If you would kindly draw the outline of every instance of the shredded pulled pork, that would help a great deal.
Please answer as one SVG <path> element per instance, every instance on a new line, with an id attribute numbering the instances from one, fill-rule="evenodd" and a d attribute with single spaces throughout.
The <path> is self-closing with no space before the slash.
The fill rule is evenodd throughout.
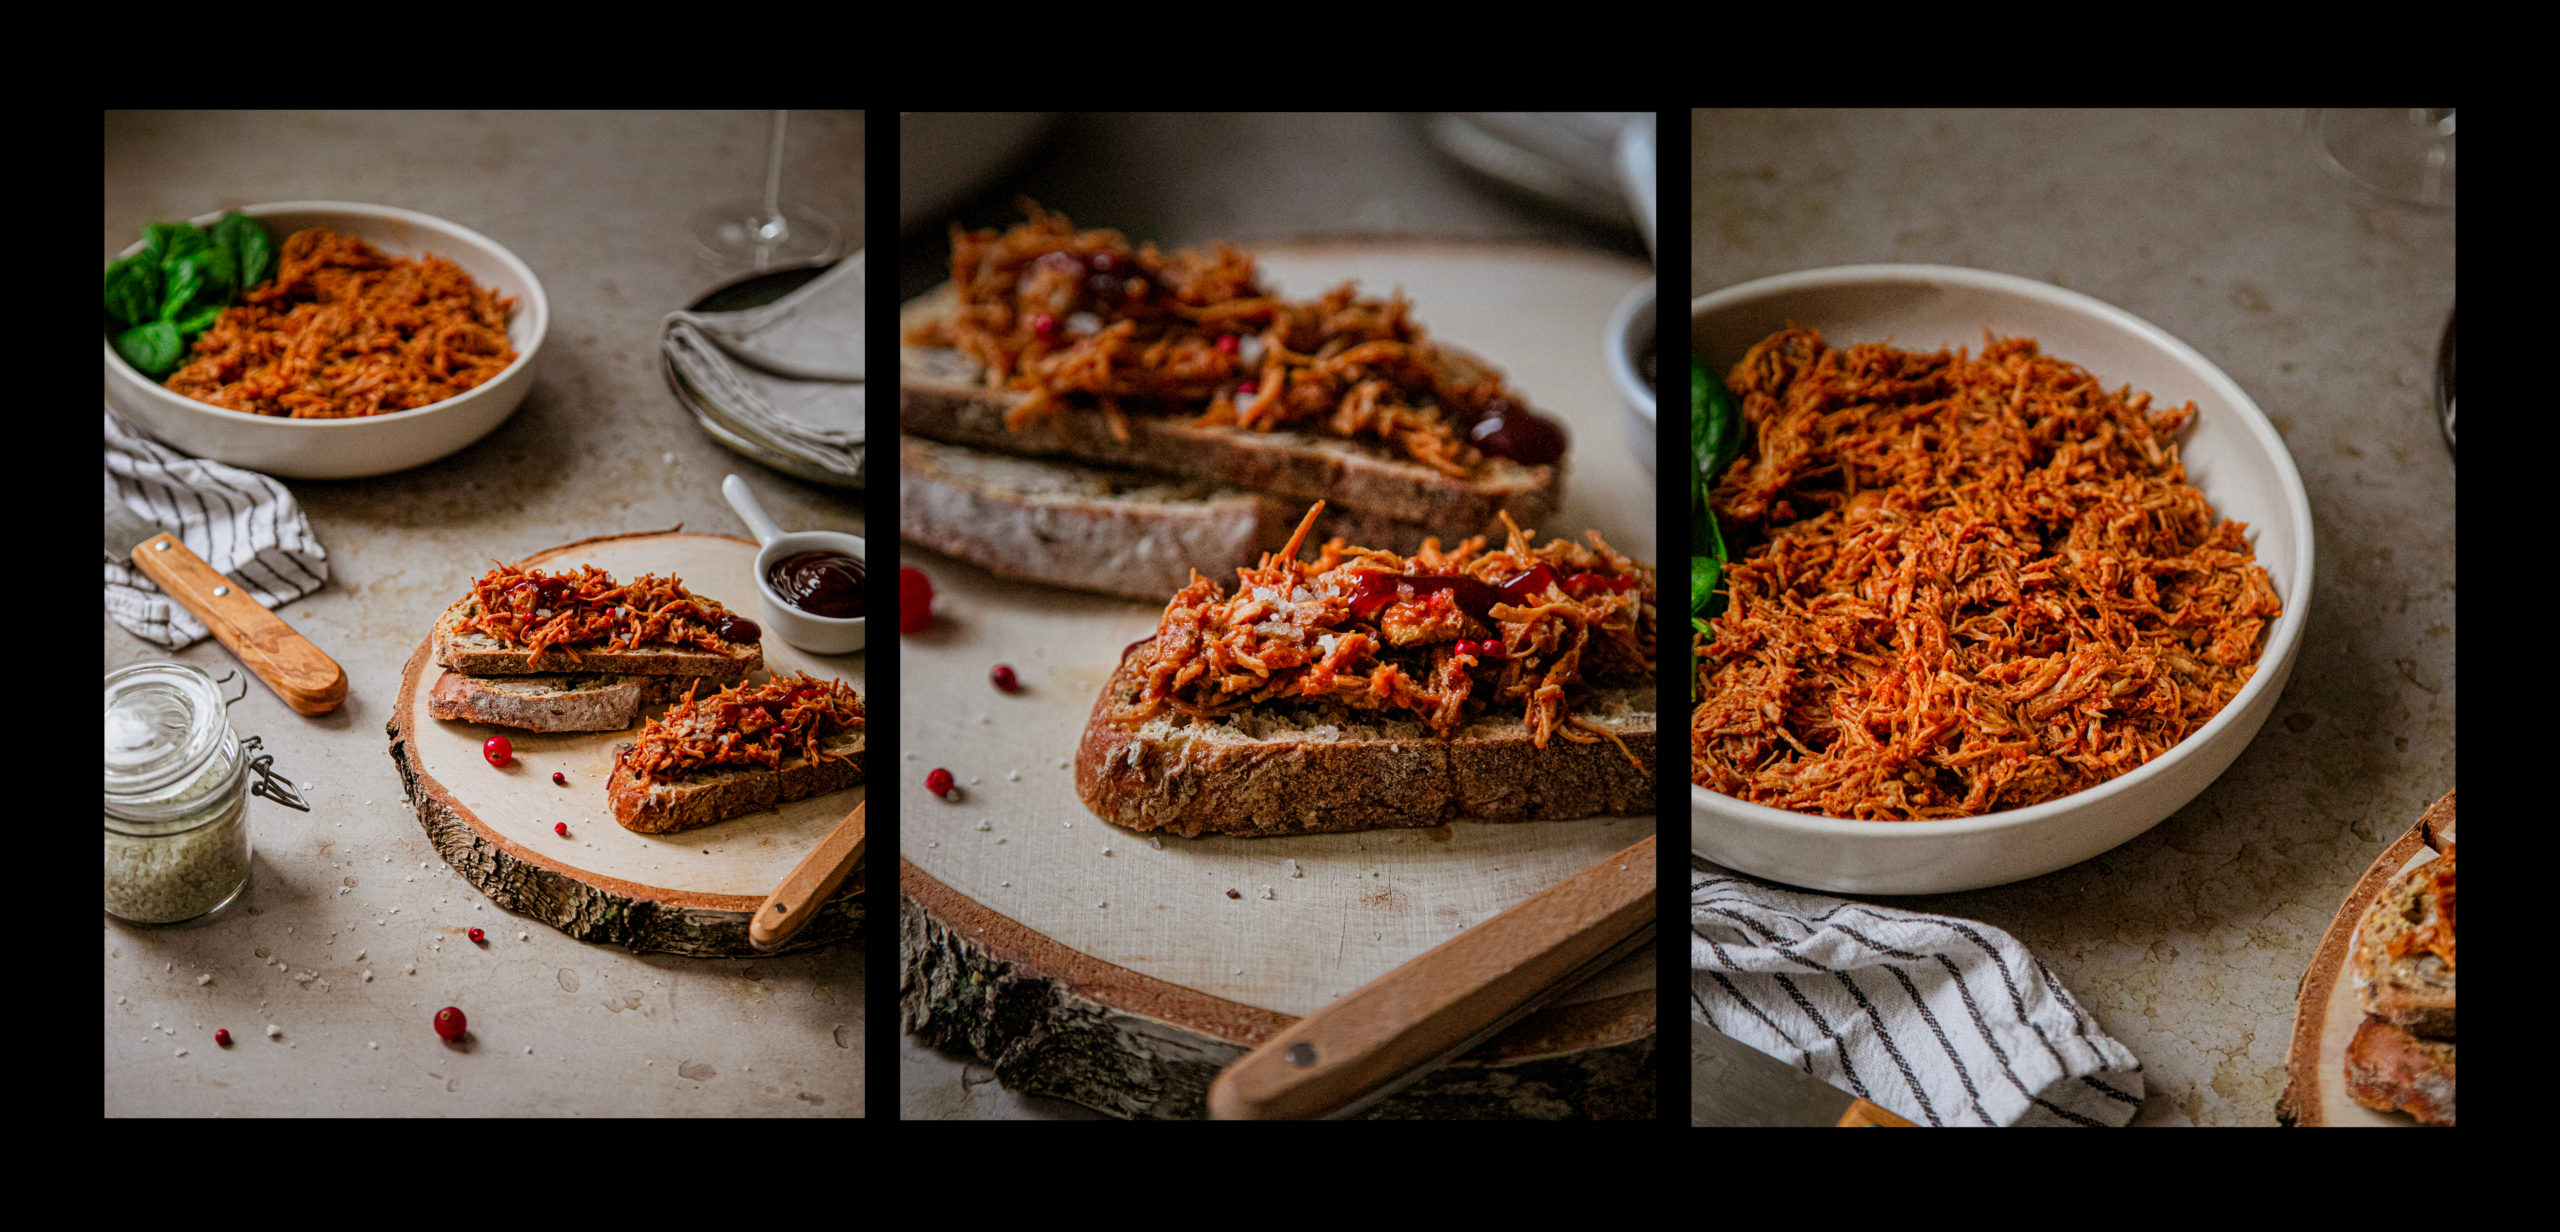
<path id="1" fill-rule="evenodd" d="M 1540 749 L 1555 735 L 1582 744 L 1616 737 L 1571 712 L 1598 682 L 1649 685 L 1653 678 L 1656 588 L 1653 569 L 1609 548 L 1596 532 L 1586 532 L 1588 547 L 1557 539 L 1540 548 L 1504 514 L 1508 542 L 1490 550 L 1479 536 L 1444 552 L 1432 538 L 1411 558 L 1330 540 L 1309 563 L 1297 555 L 1323 506 L 1312 508 L 1284 551 L 1240 570 L 1232 593 L 1198 574 L 1168 604 L 1154 639 L 1133 652 L 1130 672 L 1143 683 L 1141 701 L 1126 721 L 1133 727 L 1168 709 L 1195 719 L 1209 719 L 1265 704 L 1296 701 L 1418 717 L 1445 739 L 1477 713 L 1517 711 Z"/>
<path id="2" fill-rule="evenodd" d="M 2417 925 L 2397 937 L 2386 947 L 2389 955 L 2395 958 L 2421 953 L 2432 953 L 2441 959 L 2449 970 L 2456 967 L 2455 891 L 2456 887 L 2455 845 L 2448 845 L 2432 867 L 2420 896 L 2421 901 L 2433 907 Z"/>
<path id="3" fill-rule="evenodd" d="M 849 759 L 851 755 L 826 748 L 832 737 L 861 728 L 866 720 L 860 696 L 842 680 L 820 680 L 800 671 L 789 677 L 777 676 L 764 685 L 737 685 L 705 698 L 690 697 L 640 729 L 622 763 L 644 778 L 661 779 L 704 767 L 753 766 L 777 770 L 787 756 L 814 762 Z"/>
<path id="4" fill-rule="evenodd" d="M 275 277 L 247 291 L 195 342 L 191 362 L 167 378 L 167 388 L 191 398 L 244 413 L 295 418 L 361 417 L 423 407 L 459 395 L 496 377 L 517 358 L 505 328 L 513 301 L 477 283 L 453 261 L 431 255 L 417 260 L 392 258 L 359 238 L 311 228 L 286 238 Z"/>
<path id="5" fill-rule="evenodd" d="M 1526 410 L 1488 369 L 1457 370 L 1408 317 L 1404 298 L 1360 299 L 1349 282 L 1312 302 L 1292 303 L 1265 292 L 1251 256 L 1225 244 L 1165 253 L 1151 243 L 1134 248 L 1117 231 L 1075 229 L 1067 218 L 1026 204 L 1030 219 L 1002 233 L 952 228 L 952 280 L 963 304 L 954 317 L 915 330 L 909 342 L 954 347 L 984 365 L 989 386 L 1027 394 L 1006 415 L 1015 428 L 1070 405 L 1098 406 L 1125 441 L 1127 410 L 1200 411 L 1198 422 L 1264 431 L 1295 430 L 1378 442 L 1454 478 L 1470 477 L 1485 459 L 1464 433 L 1479 420 Z"/>
<path id="6" fill-rule="evenodd" d="M 1730 374 L 1747 425 L 1743 452 L 1714 484 L 1709 503 L 1741 550 L 1723 572 L 1731 594 L 1710 641 L 1695 642 L 1701 680 L 1692 725 L 1692 781 L 1713 791 L 1778 808 L 1845 818 L 1900 820 L 1969 816 L 2031 805 L 2095 786 L 2164 753 L 2219 712 L 2250 677 L 2280 603 L 2237 523 L 2220 519 L 2187 479 L 2174 439 L 2196 408 L 2152 409 L 2149 394 L 2106 390 L 2082 368 L 2042 355 L 2032 339 L 1991 340 L 1980 355 L 1907 353 L 1872 344 L 1834 350 L 1815 331 L 1789 328 L 1756 344 Z"/>
<path id="7" fill-rule="evenodd" d="M 458 622 L 460 628 L 480 632 L 510 647 L 529 651 L 537 661 L 553 649 L 575 662 L 580 648 L 625 651 L 644 646 L 688 646 L 721 653 L 731 648 L 718 631 L 727 609 L 690 593 L 678 578 L 645 574 L 627 584 L 592 566 L 581 566 L 576 573 L 551 574 L 500 564 L 472 584 L 475 609 Z"/>

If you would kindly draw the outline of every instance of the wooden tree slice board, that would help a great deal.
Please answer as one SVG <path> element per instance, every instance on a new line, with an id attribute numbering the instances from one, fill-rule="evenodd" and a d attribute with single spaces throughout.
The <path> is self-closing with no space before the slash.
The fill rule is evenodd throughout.
<path id="1" fill-rule="evenodd" d="M 2288 1060 L 2289 1080 L 2278 1106 L 2278 1120 L 2295 1126 L 2421 1127 L 2409 1114 L 2376 1110 L 2357 1103 L 2345 1088 L 2344 1067 L 2348 1047 L 2366 1015 L 2349 965 L 2362 917 L 2375 898 L 2402 873 L 2437 859 L 2442 849 L 2454 842 L 2453 793 L 2449 793 L 2427 811 L 2411 829 L 2377 857 L 2340 907 L 2307 969 L 2298 991 L 2297 1014 Z"/>
<path id="2" fill-rule="evenodd" d="M 1250 839 L 1151 837 L 1109 825 L 1085 810 L 1073 788 L 1071 761 L 1081 729 L 1123 648 L 1151 633 L 1162 606 L 1015 583 L 909 545 L 905 561 L 928 572 L 937 591 L 933 627 L 901 638 L 900 784 L 902 1021 L 922 1040 L 983 1055 L 1009 1089 L 1060 1096 L 1127 1117 L 1197 1117 L 1215 1071 L 1294 1019 L 1654 831 L 1652 816 Z M 1290 295 L 1313 296 L 1349 277 L 1375 293 L 1401 287 L 1431 334 L 1487 358 L 1573 434 L 1564 505 L 1540 539 L 1598 529 L 1614 547 L 1657 564 L 1654 484 L 1628 451 L 1601 341 L 1612 308 L 1649 270 L 1619 259 L 1539 246 L 1330 242 L 1256 247 L 1265 269 Z M 1620 964 L 1368 1113 L 1385 1117 L 1650 1117 L 1655 1113 L 1654 955 L 1648 950 Z M 927 771 L 949 768 L 964 793 L 955 804 L 920 790 Z M 988 681 L 996 663 L 1014 667 L 1022 689 L 1000 694 Z"/>
<path id="3" fill-rule="evenodd" d="M 439 669 L 424 635 L 406 665 L 389 730 L 391 756 L 423 826 L 442 857 L 501 908 L 548 922 L 569 936 L 633 949 L 703 956 L 759 956 L 747 941 L 747 924 L 765 897 L 866 794 L 861 786 L 692 830 L 656 835 L 631 832 L 614 821 L 604 792 L 616 745 L 630 740 L 632 731 L 544 734 L 429 718 L 428 695 Z M 862 656 L 815 657 L 771 634 L 754 576 L 755 542 L 717 534 L 663 533 L 602 537 L 537 552 L 519 564 L 555 570 L 590 564 L 625 579 L 645 572 L 669 575 L 766 627 L 762 646 L 768 673 L 803 670 L 863 687 Z M 852 939 L 861 930 L 863 871 L 857 869 L 825 907 L 777 953 L 804 950 Z M 491 735 L 505 735 L 515 747 L 514 763 L 500 770 L 483 759 L 482 745 Z M 459 564 L 450 588 L 458 598 L 486 564 Z M 567 823 L 567 838 L 554 833 L 555 823 Z"/>

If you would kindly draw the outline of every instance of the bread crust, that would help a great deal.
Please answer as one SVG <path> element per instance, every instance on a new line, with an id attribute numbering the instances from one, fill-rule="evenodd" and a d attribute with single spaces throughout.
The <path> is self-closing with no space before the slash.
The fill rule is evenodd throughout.
<path id="1" fill-rule="evenodd" d="M 1133 730 L 1127 723 L 1138 701 L 1138 684 L 1128 671 L 1133 645 L 1107 683 L 1080 738 L 1075 767 L 1077 793 L 1095 814 L 1130 829 L 1254 836 L 1436 826 L 1453 821 L 1559 820 L 1654 811 L 1654 777 L 1628 759 L 1655 767 L 1656 739 L 1651 687 L 1623 691 L 1586 715 L 1626 744 L 1571 742 L 1559 736 L 1538 750 L 1520 722 L 1479 719 L 1444 740 L 1419 723 L 1345 716 L 1328 723 L 1328 707 L 1271 707 L 1204 724 L 1162 715 Z"/>

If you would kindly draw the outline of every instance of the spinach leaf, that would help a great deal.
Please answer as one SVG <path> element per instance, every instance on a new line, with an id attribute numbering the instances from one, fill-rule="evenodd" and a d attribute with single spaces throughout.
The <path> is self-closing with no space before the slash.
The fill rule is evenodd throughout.
<path id="1" fill-rule="evenodd" d="M 179 331 L 183 342 L 192 343 L 195 338 L 211 328 L 227 307 L 219 303 L 208 303 L 173 321 Z"/>
<path id="2" fill-rule="evenodd" d="M 245 214 L 234 211 L 223 216 L 211 229 L 215 246 L 231 254 L 237 290 L 245 291 L 265 282 L 274 269 L 275 255 L 272 242 L 262 225 Z"/>
<path id="3" fill-rule="evenodd" d="M 201 252 L 163 259 L 164 294 L 158 313 L 162 320 L 172 320 L 184 313 L 205 288 L 207 278 Z"/>
<path id="4" fill-rule="evenodd" d="M 1720 613 L 1723 605 L 1715 593 L 1728 554 L 1708 495 L 1717 477 L 1741 449 L 1742 425 L 1738 405 L 1721 382 L 1693 356 L 1692 363 L 1692 531 L 1691 613 L 1693 628 L 1701 640 L 1713 641 L 1712 618 Z M 1697 687 L 1696 641 L 1692 643 L 1690 668 L 1693 696 Z"/>
<path id="5" fill-rule="evenodd" d="M 161 294 L 160 272 L 156 260 L 146 254 L 137 254 L 117 260 L 106 269 L 104 279 L 105 310 L 109 318 L 121 327 L 130 327 L 158 319 Z"/>
<path id="6" fill-rule="evenodd" d="M 165 319 L 132 327 L 117 335 L 115 342 L 118 353 L 139 371 L 156 380 L 164 377 L 178 367 L 184 351 L 177 326 Z"/>

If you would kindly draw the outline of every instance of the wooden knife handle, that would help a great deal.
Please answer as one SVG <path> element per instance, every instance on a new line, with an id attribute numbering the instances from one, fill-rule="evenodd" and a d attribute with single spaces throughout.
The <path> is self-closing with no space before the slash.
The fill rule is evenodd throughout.
<path id="1" fill-rule="evenodd" d="M 760 952 L 778 948 L 817 914 L 864 858 L 866 802 L 858 805 L 813 850 L 788 872 L 772 894 L 761 905 L 750 922 L 749 941 Z"/>
<path id="2" fill-rule="evenodd" d="M 1914 1127 L 1911 1122 L 1863 1098 L 1855 1098 L 1836 1123 L 1836 1127 Z"/>
<path id="3" fill-rule="evenodd" d="M 1655 912 L 1655 839 L 1648 838 L 1460 934 L 1279 1032 L 1222 1073 L 1209 1089 L 1208 1110 L 1217 1119 L 1300 1119 L 1320 1116 L 1356 1102 L 1374 1089 L 1440 1056 L 1644 927 Z"/>
<path id="4" fill-rule="evenodd" d="M 338 708 L 345 700 L 348 682 L 341 666 L 235 584 L 209 566 L 173 536 L 164 532 L 134 547 L 132 562 L 176 602 L 200 619 L 246 668 L 261 679 L 293 710 L 306 715 L 325 714 Z"/>

